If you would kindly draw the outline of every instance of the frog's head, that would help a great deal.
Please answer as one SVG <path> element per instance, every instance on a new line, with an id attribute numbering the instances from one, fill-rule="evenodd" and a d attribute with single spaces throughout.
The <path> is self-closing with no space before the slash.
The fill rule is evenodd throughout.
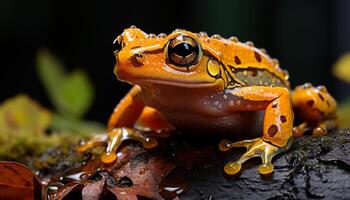
<path id="1" fill-rule="evenodd" d="M 141 30 L 135 27 L 130 27 L 114 40 L 115 49 L 114 53 L 116 57 L 115 73 L 118 79 L 124 81 L 134 84 L 144 85 L 151 84 L 155 84 L 194 88 L 224 88 L 225 82 L 219 75 L 224 72 L 218 61 L 211 59 L 212 57 L 202 44 L 203 37 L 185 30 L 176 30 L 169 35 L 161 34 L 157 36 L 153 34 L 147 34 Z"/>

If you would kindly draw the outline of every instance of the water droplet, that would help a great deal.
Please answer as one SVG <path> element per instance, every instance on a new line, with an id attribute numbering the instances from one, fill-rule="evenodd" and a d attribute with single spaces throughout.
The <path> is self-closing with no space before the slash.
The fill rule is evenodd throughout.
<path id="1" fill-rule="evenodd" d="M 167 36 L 165 33 L 161 33 L 157 35 L 159 36 L 157 37 L 164 38 Z"/>
<path id="2" fill-rule="evenodd" d="M 238 42 L 239 41 L 237 37 L 233 36 L 232 36 L 228 39 L 233 42 Z"/>
<path id="3" fill-rule="evenodd" d="M 181 194 L 189 190 L 189 184 L 185 179 L 187 172 L 186 168 L 181 167 L 180 168 L 176 168 L 172 170 L 160 184 L 159 187 L 159 193 L 166 199 L 173 199 Z"/>
<path id="4" fill-rule="evenodd" d="M 215 34 L 211 36 L 211 38 L 216 39 L 221 39 L 222 38 L 219 34 Z"/>
<path id="5" fill-rule="evenodd" d="M 202 31 L 200 33 L 199 31 L 199 36 L 202 37 L 207 37 L 208 35 L 206 32 Z"/>
<path id="6" fill-rule="evenodd" d="M 234 102 L 232 99 L 229 103 L 229 106 L 232 107 L 233 107 L 235 103 Z"/>

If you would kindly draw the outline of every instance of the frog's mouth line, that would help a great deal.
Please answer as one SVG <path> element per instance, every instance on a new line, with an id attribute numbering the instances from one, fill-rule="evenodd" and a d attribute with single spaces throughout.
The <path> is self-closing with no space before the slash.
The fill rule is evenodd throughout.
<path id="1" fill-rule="evenodd" d="M 173 86 L 189 88 L 205 88 L 212 87 L 216 85 L 215 83 L 216 81 L 211 82 L 199 81 L 190 81 L 192 82 L 186 81 L 182 82 L 173 80 L 155 79 L 145 78 L 141 79 L 136 80 L 138 81 L 129 81 L 133 84 L 137 84 L 142 85 L 151 83 L 152 84 L 156 84 Z M 129 82 L 128 80 L 127 82 Z"/>

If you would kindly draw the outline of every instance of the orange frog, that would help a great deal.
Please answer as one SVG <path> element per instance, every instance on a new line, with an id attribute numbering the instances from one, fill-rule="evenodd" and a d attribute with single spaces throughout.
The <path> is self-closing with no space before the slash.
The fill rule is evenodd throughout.
<path id="1" fill-rule="evenodd" d="M 79 151 L 85 151 L 93 146 L 104 142 L 108 143 L 106 151 L 101 158 L 102 162 L 109 163 L 114 162 L 118 157 L 117 151 L 121 143 L 128 139 L 140 141 L 145 148 L 152 148 L 158 145 L 157 140 L 143 135 L 140 130 L 160 132 L 174 129 L 201 134 L 207 133 L 249 136 L 255 135 L 255 139 L 232 142 L 225 140 L 219 143 L 220 151 L 226 151 L 234 147 L 246 147 L 247 151 L 235 162 L 229 162 L 224 167 L 224 171 L 228 174 L 233 175 L 239 172 L 243 163 L 253 157 L 260 157 L 263 163 L 258 167 L 259 174 L 269 174 L 273 172 L 272 158 L 276 155 L 289 149 L 292 143 L 294 118 L 293 107 L 300 119 L 305 122 L 294 128 L 294 136 L 300 136 L 308 129 L 312 129 L 315 135 L 325 135 L 328 129 L 335 127 L 335 118 L 336 102 L 323 86 L 314 87 L 310 84 L 299 86 L 294 91 L 290 91 L 289 77 L 287 72 L 281 69 L 276 59 L 271 59 L 264 49 L 255 48 L 252 42 L 242 43 L 235 37 L 225 39 L 216 34 L 209 38 L 205 32 L 195 33 L 178 29 L 169 35 L 163 34 L 155 35 L 146 33 L 132 25 L 117 37 L 114 43 L 116 47 L 114 53 L 116 58 L 115 73 L 119 80 L 128 82 L 134 86 L 130 91 L 119 103 L 115 109 L 109 121 L 107 135 L 97 136 L 80 147 Z"/>

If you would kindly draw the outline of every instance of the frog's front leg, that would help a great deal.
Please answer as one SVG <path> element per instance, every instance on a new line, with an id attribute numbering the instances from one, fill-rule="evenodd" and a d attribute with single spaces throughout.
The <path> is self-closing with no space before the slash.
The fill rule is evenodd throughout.
<path id="1" fill-rule="evenodd" d="M 91 140 L 87 142 L 82 144 L 78 149 L 79 152 L 83 152 L 95 146 L 105 143 L 107 143 L 107 147 L 105 152 L 101 158 L 102 162 L 107 164 L 113 162 L 117 159 L 117 152 L 119 147 L 123 141 L 128 140 L 135 140 L 141 142 L 145 148 L 149 149 L 157 146 L 158 142 L 152 138 L 146 137 L 138 130 L 134 128 L 136 125 L 146 121 L 152 123 L 151 125 L 155 126 L 159 129 L 164 129 L 168 126 L 165 121 L 162 120 L 160 116 L 156 115 L 157 114 L 155 110 L 151 108 L 145 106 L 141 97 L 141 88 L 138 86 L 134 86 L 129 92 L 119 103 L 115 109 L 109 120 L 107 134 L 102 134 L 94 136 Z M 150 117 L 156 118 L 160 118 L 158 119 L 149 120 Z"/>
<path id="2" fill-rule="evenodd" d="M 225 165 L 224 170 L 227 174 L 233 175 L 238 173 L 241 169 L 241 165 L 248 160 L 254 157 L 260 157 L 262 160 L 262 164 L 260 165 L 258 170 L 260 174 L 268 174 L 272 173 L 274 168 L 272 162 L 272 158 L 281 152 L 288 150 L 292 141 L 292 131 L 294 118 L 291 106 L 289 90 L 287 88 L 277 87 L 252 86 L 248 87 L 244 87 L 232 89 L 229 94 L 240 97 L 248 102 L 240 105 L 242 111 L 250 111 L 265 110 L 262 137 L 250 140 L 246 140 L 237 142 L 232 142 L 225 140 L 219 143 L 219 150 L 226 151 L 234 147 L 246 147 L 247 151 L 235 162 L 230 162 Z"/>

